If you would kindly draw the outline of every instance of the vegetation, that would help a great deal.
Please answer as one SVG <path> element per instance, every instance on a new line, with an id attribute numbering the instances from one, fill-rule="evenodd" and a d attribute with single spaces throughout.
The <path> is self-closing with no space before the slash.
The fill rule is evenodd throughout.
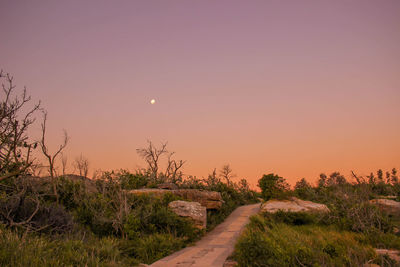
<path id="1" fill-rule="evenodd" d="M 220 177 L 216 175 L 216 171 L 207 179 L 198 179 L 194 177 L 184 178 L 181 169 L 186 161 L 173 159 L 175 152 L 168 152 L 166 142 L 159 147 L 149 141 L 147 147 L 136 150 L 147 164 L 146 168 L 138 170 L 134 173 L 124 170 L 105 172 L 97 172 L 94 179 L 87 178 L 90 163 L 82 154 L 72 163 L 79 175 L 66 175 L 67 157 L 63 152 L 70 139 L 65 131 L 62 143 L 55 152 L 51 153 L 46 141 L 47 114 L 38 103 L 29 108 L 30 98 L 25 89 L 20 97 L 16 92 L 12 76 L 1 71 L 0 78 L 3 83 L 3 94 L 0 106 L 0 266 L 131 266 L 141 262 L 151 263 L 187 245 L 203 235 L 205 231 L 197 229 L 189 219 L 178 216 L 167 207 L 169 203 L 180 198 L 172 194 L 157 195 L 136 195 L 128 192 L 133 189 L 157 187 L 161 183 L 172 183 L 179 188 L 195 188 L 220 192 L 225 202 L 221 210 L 209 212 L 209 229 L 219 223 L 237 206 L 256 201 L 256 193 L 250 190 L 246 180 L 234 183 L 229 165 L 223 166 Z M 41 124 L 41 138 L 37 141 L 31 140 L 27 134 L 29 127 L 35 123 L 36 113 L 43 110 L 43 120 Z M 42 166 L 32 156 L 32 151 L 38 147 L 48 165 L 42 167 L 50 175 L 42 178 L 35 175 Z M 62 175 L 58 174 L 58 159 L 61 158 Z M 160 161 L 164 156 L 167 162 L 164 169 Z"/>
<path id="2" fill-rule="evenodd" d="M 327 213 L 283 212 L 265 213 L 251 217 L 251 221 L 237 243 L 234 255 L 240 266 L 361 266 L 365 263 L 375 263 L 381 266 L 398 266 L 391 258 L 376 255 L 374 248 L 395 249 L 400 250 L 400 214 L 388 214 L 369 202 L 370 199 L 384 197 L 398 198 L 400 192 L 397 176 L 397 172 L 394 168 L 387 176 L 387 180 L 383 179 L 382 170 L 378 170 L 377 180 L 372 174 L 366 178 L 357 176 L 353 173 L 354 183 L 349 183 L 347 179 L 338 172 L 332 173 L 329 177 L 322 173 L 316 187 L 311 186 L 305 179 L 301 179 L 292 190 L 284 186 L 286 182 L 283 178 L 273 174 L 265 175 L 260 179 L 259 184 L 262 190 L 262 196 L 267 200 L 271 198 L 287 198 L 294 196 L 304 199 L 326 204 L 331 211 Z"/>
<path id="3" fill-rule="evenodd" d="M 35 123 L 37 113 L 43 111 L 39 103 L 30 106 L 30 98 L 24 89 L 21 95 L 16 94 L 12 76 L 0 71 L 0 78 L 3 83 L 3 95 L 0 104 L 0 266 L 130 266 L 140 263 L 151 263 L 193 242 L 203 235 L 205 231 L 195 228 L 191 221 L 175 214 L 168 207 L 169 203 L 180 198 L 172 194 L 156 195 L 132 195 L 129 190 L 143 188 L 154 188 L 161 184 L 170 183 L 179 188 L 219 191 L 224 202 L 221 209 L 208 211 L 207 218 L 207 231 L 221 222 L 239 205 L 258 202 L 259 194 L 251 190 L 246 180 L 233 181 L 234 175 L 229 165 L 223 166 L 219 173 L 215 170 L 204 180 L 192 176 L 184 177 L 182 170 L 185 161 L 174 159 L 175 153 L 168 151 L 166 142 L 159 147 L 149 141 L 147 147 L 136 150 L 147 164 L 146 168 L 138 170 L 134 173 L 124 170 L 97 173 L 93 179 L 87 178 L 90 163 L 82 154 L 73 163 L 80 175 L 66 175 L 67 158 L 63 153 L 69 139 L 65 132 L 62 144 L 52 154 L 46 143 L 46 131 L 47 113 L 44 111 L 40 141 L 32 140 L 28 135 L 29 127 Z M 384 174 L 382 170 L 365 178 L 353 174 L 353 183 L 337 172 L 330 175 L 321 174 L 316 188 L 303 179 L 291 190 L 283 177 L 272 174 L 265 175 L 258 181 L 265 201 L 274 198 L 283 199 L 293 196 L 326 204 L 331 211 L 326 214 L 283 213 L 265 214 L 252 217 L 251 222 L 237 244 L 235 257 L 242 266 L 358 266 L 368 261 L 378 263 L 383 266 L 391 264 L 390 259 L 378 257 L 371 248 L 387 248 L 400 249 L 399 215 L 388 214 L 369 203 L 370 199 L 385 196 L 400 200 L 400 186 L 396 168 Z M 40 165 L 31 154 L 36 148 L 40 148 L 47 165 L 42 167 L 49 173 L 47 177 L 37 177 Z M 57 162 L 61 156 L 62 175 L 58 175 Z M 160 164 L 162 157 L 166 157 L 166 165 Z"/>

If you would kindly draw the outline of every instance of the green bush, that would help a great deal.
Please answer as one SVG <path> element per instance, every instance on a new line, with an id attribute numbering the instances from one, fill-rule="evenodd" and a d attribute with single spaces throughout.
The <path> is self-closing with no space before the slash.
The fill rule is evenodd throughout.
<path id="1" fill-rule="evenodd" d="M 200 235 L 198 228 L 197 230 L 189 219 L 180 217 L 168 209 L 168 203 L 179 198 L 171 194 L 167 194 L 161 197 L 145 195 L 134 196 L 134 205 L 132 205 L 131 210 L 124 225 L 124 230 L 128 238 L 133 239 L 154 233 L 170 233 L 178 237 L 183 238 L 190 242 Z"/>
<path id="2" fill-rule="evenodd" d="M 262 191 L 261 193 L 262 197 L 264 200 L 277 199 L 284 199 L 288 197 L 290 192 L 289 191 L 289 186 L 285 180 L 285 179 L 277 175 L 275 175 L 271 173 L 272 174 L 265 175 L 258 181 L 258 185 Z"/>

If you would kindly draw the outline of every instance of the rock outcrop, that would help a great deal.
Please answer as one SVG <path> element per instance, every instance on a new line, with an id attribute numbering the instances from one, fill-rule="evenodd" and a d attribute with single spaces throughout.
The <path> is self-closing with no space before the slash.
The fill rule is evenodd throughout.
<path id="1" fill-rule="evenodd" d="M 270 200 L 264 203 L 261 207 L 261 211 L 263 212 L 267 212 L 274 213 L 280 210 L 287 212 L 329 212 L 329 210 L 327 206 L 326 205 L 309 201 L 300 200 L 300 199 L 293 197 L 289 200 Z"/>
<path id="2" fill-rule="evenodd" d="M 182 217 L 187 217 L 191 219 L 194 223 L 195 226 L 200 229 L 204 229 L 206 228 L 207 218 L 207 214 L 206 207 L 202 206 L 200 203 L 196 202 L 192 202 L 177 200 L 178 201 L 173 201 L 168 204 L 168 206 L 173 212 Z"/>
<path id="3" fill-rule="evenodd" d="M 186 200 L 200 203 L 200 204 L 208 209 L 220 209 L 223 203 L 223 201 L 220 192 L 209 191 L 205 191 L 194 189 L 178 189 L 174 190 L 158 189 L 149 189 L 139 189 L 127 191 L 130 193 L 135 194 L 141 195 L 139 194 L 149 194 L 162 195 L 167 193 L 171 193 L 175 195 L 179 196 Z"/>
<path id="4" fill-rule="evenodd" d="M 400 202 L 388 199 L 372 199 L 374 200 L 370 200 L 370 203 L 377 205 L 378 207 L 387 212 L 393 214 L 400 214 Z"/>

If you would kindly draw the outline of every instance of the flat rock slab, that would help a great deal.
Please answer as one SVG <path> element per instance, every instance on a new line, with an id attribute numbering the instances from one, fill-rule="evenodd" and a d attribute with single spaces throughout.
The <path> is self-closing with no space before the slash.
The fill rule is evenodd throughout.
<path id="1" fill-rule="evenodd" d="M 260 204 L 254 204 L 250 205 L 242 206 L 233 211 L 232 213 L 226 220 L 205 236 L 193 246 L 185 248 L 150 265 L 153 267 L 223 267 L 225 260 L 233 253 L 236 242 L 238 238 L 248 222 L 250 216 L 257 213 L 260 208 Z"/>
<path id="2" fill-rule="evenodd" d="M 262 205 L 261 210 L 263 212 L 267 212 L 274 213 L 280 210 L 286 212 L 329 212 L 329 210 L 327 206 L 326 205 L 309 201 L 306 201 L 293 197 L 289 200 L 270 200 L 266 202 Z"/>

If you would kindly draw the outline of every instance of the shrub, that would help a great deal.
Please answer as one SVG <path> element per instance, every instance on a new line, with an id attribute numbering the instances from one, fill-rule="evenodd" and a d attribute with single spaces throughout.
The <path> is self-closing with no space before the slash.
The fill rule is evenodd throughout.
<path id="1" fill-rule="evenodd" d="M 263 175 L 263 177 L 258 181 L 258 185 L 262 191 L 262 197 L 266 200 L 273 199 L 271 198 L 282 199 L 287 198 L 288 194 L 289 186 L 285 180 L 285 179 L 277 175 L 271 174 L 267 174 L 269 175 Z"/>
<path id="2" fill-rule="evenodd" d="M 296 183 L 294 190 L 294 194 L 298 197 L 305 200 L 314 200 L 316 196 L 316 193 L 314 188 L 303 178 L 301 180 Z"/>
<path id="3" fill-rule="evenodd" d="M 140 237 L 154 233 L 170 233 L 175 236 L 183 238 L 188 241 L 192 241 L 199 236 L 199 230 L 195 228 L 191 221 L 187 218 L 183 218 L 177 215 L 168 209 L 168 203 L 178 198 L 171 194 L 167 194 L 161 197 L 158 197 L 146 195 L 134 196 L 135 200 L 130 212 L 124 225 L 124 231 L 129 239 L 135 240 Z"/>

